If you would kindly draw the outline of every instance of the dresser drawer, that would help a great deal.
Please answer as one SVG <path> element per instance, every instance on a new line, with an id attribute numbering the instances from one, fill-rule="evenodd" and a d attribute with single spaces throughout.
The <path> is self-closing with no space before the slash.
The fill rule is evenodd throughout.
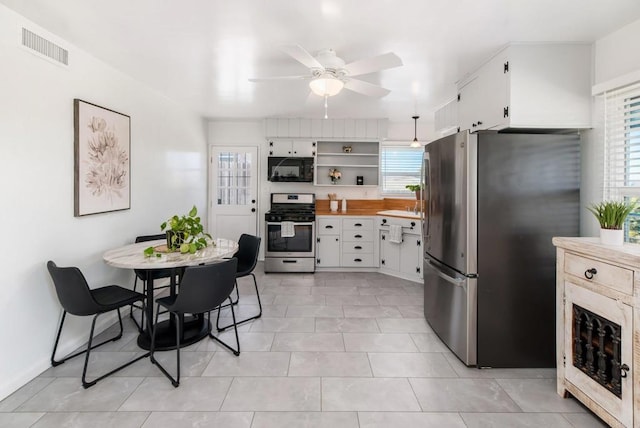
<path id="1" fill-rule="evenodd" d="M 565 253 L 564 271 L 567 273 L 581 278 L 581 279 L 595 283 L 629 295 L 633 294 L 633 271 L 625 268 L 570 253 Z"/>
<path id="2" fill-rule="evenodd" d="M 373 253 L 374 247 L 373 242 L 343 242 L 343 246 L 342 249 L 343 253 L 361 254 L 364 253 Z"/>
<path id="3" fill-rule="evenodd" d="M 351 218 L 344 219 L 342 224 L 344 230 L 368 230 L 373 231 L 373 219 Z"/>
<path id="4" fill-rule="evenodd" d="M 340 234 L 340 218 L 330 218 L 318 217 L 317 222 L 318 226 L 317 235 L 331 235 Z"/>
<path id="5" fill-rule="evenodd" d="M 360 254 L 344 253 L 342 256 L 342 261 L 341 265 L 344 267 L 370 267 L 374 266 L 373 254 Z"/>
<path id="6" fill-rule="evenodd" d="M 343 231 L 343 242 L 373 242 L 373 230 L 364 230 L 360 231 L 352 230 Z"/>

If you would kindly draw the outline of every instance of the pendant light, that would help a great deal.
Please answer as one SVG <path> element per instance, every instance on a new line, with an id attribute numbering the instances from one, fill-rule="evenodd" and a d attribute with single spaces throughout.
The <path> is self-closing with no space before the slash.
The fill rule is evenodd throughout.
<path id="1" fill-rule="evenodd" d="M 414 138 L 412 142 L 410 143 L 410 147 L 415 148 L 419 148 L 422 146 L 421 145 L 417 138 L 417 119 L 419 119 L 419 116 L 412 116 L 412 118 L 414 121 Z"/>

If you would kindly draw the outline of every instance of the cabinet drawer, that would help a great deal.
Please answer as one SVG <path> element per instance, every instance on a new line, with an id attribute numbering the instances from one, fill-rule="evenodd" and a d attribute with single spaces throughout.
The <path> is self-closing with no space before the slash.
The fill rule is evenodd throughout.
<path id="1" fill-rule="evenodd" d="M 590 281 L 626 294 L 633 294 L 633 271 L 625 268 L 569 253 L 565 253 L 565 257 L 564 268 L 565 272 L 578 277 L 584 280 Z M 595 273 L 586 272 L 595 268 Z M 587 276 L 594 276 L 590 280 Z"/>
<path id="2" fill-rule="evenodd" d="M 340 233 L 340 218 L 318 218 L 318 228 L 317 235 L 332 235 Z"/>
<path id="3" fill-rule="evenodd" d="M 349 219 L 344 219 L 342 224 L 344 230 L 368 230 L 373 231 L 373 220 L 369 219 L 347 218 Z"/>
<path id="4" fill-rule="evenodd" d="M 374 266 L 373 254 L 369 253 L 370 254 L 353 254 L 350 253 L 342 255 L 342 261 L 341 265 L 344 267 L 370 267 Z"/>
<path id="5" fill-rule="evenodd" d="M 351 230 L 343 232 L 343 242 L 373 242 L 373 230 L 366 230 L 358 231 Z"/>
<path id="6" fill-rule="evenodd" d="M 365 253 L 373 253 L 374 246 L 372 242 L 343 242 L 343 251 L 346 255 L 346 253 L 358 254 Z"/>

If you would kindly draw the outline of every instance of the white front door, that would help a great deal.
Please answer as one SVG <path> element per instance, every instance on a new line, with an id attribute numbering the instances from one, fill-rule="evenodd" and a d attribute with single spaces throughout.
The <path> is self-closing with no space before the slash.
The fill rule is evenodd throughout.
<path id="1" fill-rule="evenodd" d="M 224 238 L 237 241 L 242 233 L 257 235 L 257 192 L 258 164 L 257 147 L 240 146 L 211 146 L 211 152 L 209 173 L 210 179 L 210 195 L 209 228 L 210 232 L 214 238 Z"/>

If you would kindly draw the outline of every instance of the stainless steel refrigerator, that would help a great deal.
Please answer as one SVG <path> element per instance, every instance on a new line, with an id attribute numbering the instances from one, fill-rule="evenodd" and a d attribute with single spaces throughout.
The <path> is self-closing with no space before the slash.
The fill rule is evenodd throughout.
<path id="1" fill-rule="evenodd" d="M 423 218 L 424 262 L 424 314 L 432 329 L 466 365 L 482 367 L 555 367 L 555 250 L 551 241 L 552 236 L 579 236 L 580 139 L 578 134 L 532 134 L 485 132 L 470 134 L 465 131 L 431 142 L 425 146 L 423 166 L 426 206 Z"/>

